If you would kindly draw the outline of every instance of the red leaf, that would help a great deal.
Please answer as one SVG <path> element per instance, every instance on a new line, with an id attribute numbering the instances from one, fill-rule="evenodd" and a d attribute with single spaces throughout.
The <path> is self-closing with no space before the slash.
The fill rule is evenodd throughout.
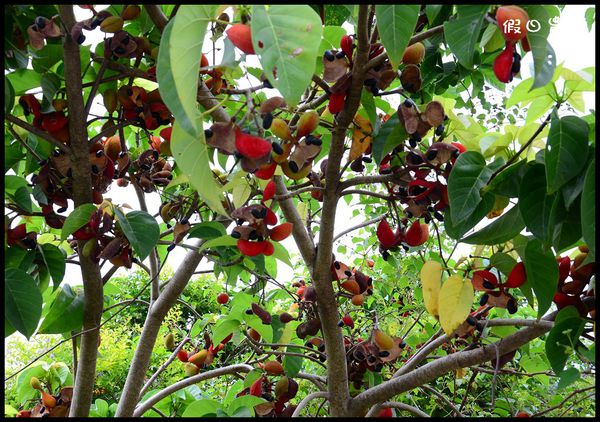
<path id="1" fill-rule="evenodd" d="M 429 228 L 427 224 L 422 224 L 417 220 L 416 220 L 407 231 L 405 235 L 405 243 L 410 246 L 419 246 L 426 242 L 429 236 Z"/>
<path id="2" fill-rule="evenodd" d="M 277 162 L 272 162 L 272 163 L 264 165 L 255 172 L 254 175 L 260 179 L 264 180 L 268 180 L 272 178 L 275 172 L 277 166 Z"/>
<path id="3" fill-rule="evenodd" d="M 332 114 L 336 114 L 338 113 L 343 109 L 345 98 L 346 93 L 345 92 L 341 92 L 339 93 L 331 94 L 330 97 L 328 106 L 329 110 Z"/>
<path id="4" fill-rule="evenodd" d="M 278 221 L 278 219 L 275 213 L 269 208 L 267 208 L 267 213 L 264 219 L 265 224 L 270 225 L 276 225 Z"/>
<path id="5" fill-rule="evenodd" d="M 472 282 L 474 289 L 481 291 L 485 291 L 492 290 L 498 287 L 498 281 L 496 277 L 492 272 L 485 270 L 475 271 L 472 278 Z"/>
<path id="6" fill-rule="evenodd" d="M 264 249 L 263 254 L 266 256 L 271 256 L 274 252 L 274 248 L 273 244 L 269 241 L 265 241 L 266 244 Z"/>
<path id="7" fill-rule="evenodd" d="M 387 249 L 396 246 L 396 237 L 394 233 L 385 219 L 380 221 L 376 233 L 377 237 L 383 247 Z"/>
<path id="8" fill-rule="evenodd" d="M 247 54 L 255 54 L 254 48 L 252 43 L 251 34 L 251 30 L 250 26 L 240 23 L 238 23 L 230 27 L 226 32 L 227 36 L 230 40 L 234 46 L 238 48 Z"/>

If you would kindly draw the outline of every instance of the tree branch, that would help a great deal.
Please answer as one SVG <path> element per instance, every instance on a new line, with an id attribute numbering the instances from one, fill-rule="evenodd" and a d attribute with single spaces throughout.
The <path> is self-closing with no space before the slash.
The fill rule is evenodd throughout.
<path id="1" fill-rule="evenodd" d="M 141 390 L 139 394 L 139 399 L 141 400 L 146 391 L 150 388 L 152 384 L 161 373 L 176 359 L 179 352 L 191 339 L 189 337 L 185 337 L 181 342 L 175 349 L 169 357 L 157 370 L 146 383 Z"/>
<path id="2" fill-rule="evenodd" d="M 168 22 L 166 15 L 162 11 L 160 5 L 154 4 L 145 4 L 144 7 L 149 16 L 157 28 L 161 32 L 161 34 Z"/>
<path id="3" fill-rule="evenodd" d="M 352 414 L 358 414 L 372 403 L 386 400 L 396 395 L 420 386 L 451 371 L 476 365 L 494 359 L 497 353 L 503 355 L 514 350 L 549 331 L 550 327 L 543 322 L 523 329 L 489 346 L 485 346 L 472 350 L 466 350 L 452 354 L 429 363 L 407 374 L 393 378 L 356 396 L 351 402 L 351 408 Z M 551 321 L 555 317 L 556 311 L 546 317 L 541 321 Z"/>
<path id="4" fill-rule="evenodd" d="M 88 416 L 92 401 L 96 371 L 97 349 L 103 305 L 103 284 L 99 265 L 87 257 L 81 255 L 79 260 L 84 288 L 84 304 L 83 333 L 81 340 L 79 360 L 69 416 L 74 417 L 84 417 Z M 89 163 L 89 157 L 88 138 L 82 91 L 81 64 L 79 46 L 67 35 L 64 39 L 64 69 L 69 117 L 70 156 L 73 173 L 73 198 L 75 207 L 92 202 L 91 167 Z M 76 22 L 72 5 L 60 5 L 59 9 L 61 20 L 69 35 L 72 27 Z M 85 241 L 78 240 L 78 251 L 83 249 Z"/>
<path id="5" fill-rule="evenodd" d="M 278 197 L 287 198 L 278 200 L 281 209 L 287 221 L 293 223 L 292 234 L 304 261 L 312 274 L 312 264 L 314 260 L 315 246 L 311 237 L 307 231 L 295 205 L 292 199 L 287 197 L 289 193 L 281 176 L 274 176 L 273 179 L 276 185 L 276 192 Z"/>
<path id="6" fill-rule="evenodd" d="M 247 373 L 253 369 L 252 366 L 244 364 L 236 364 L 230 366 L 219 368 L 198 374 L 180 381 L 167 387 L 160 391 L 144 402 L 139 405 L 132 414 L 133 417 L 139 417 L 141 416 L 154 405 L 167 396 L 188 386 L 193 385 L 199 382 L 225 375 L 234 374 L 241 372 Z"/>
<path id="7" fill-rule="evenodd" d="M 329 393 L 325 392 L 315 392 L 308 394 L 298 405 L 291 416 L 293 417 L 298 417 L 300 416 L 300 412 L 307 406 L 309 402 L 317 398 L 329 398 Z"/>
<path id="8" fill-rule="evenodd" d="M 385 215 L 379 216 L 375 218 L 362 223 L 358 225 L 345 230 L 334 237 L 333 242 L 334 242 L 343 236 L 355 230 L 365 227 L 369 225 L 374 224 L 382 220 L 386 217 L 387 213 Z"/>
<path id="9" fill-rule="evenodd" d="M 8 121 L 24 129 L 42 139 L 48 142 L 62 151 L 68 154 L 70 153 L 70 148 L 63 143 L 58 141 L 47 132 L 41 130 L 32 125 L 27 122 L 20 119 L 8 113 L 5 117 Z"/>
<path id="10" fill-rule="evenodd" d="M 428 418 L 431 416 L 416 407 L 404 403 L 398 402 L 385 402 L 377 406 L 375 406 L 367 413 L 366 417 L 376 417 L 378 413 L 377 412 L 381 407 L 385 407 L 394 408 L 407 411 L 413 414 L 418 417 L 423 417 Z M 379 409 L 375 408 L 379 407 Z"/>

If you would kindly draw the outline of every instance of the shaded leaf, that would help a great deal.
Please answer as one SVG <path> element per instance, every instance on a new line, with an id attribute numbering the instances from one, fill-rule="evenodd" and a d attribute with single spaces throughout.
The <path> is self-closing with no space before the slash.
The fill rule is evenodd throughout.
<path id="1" fill-rule="evenodd" d="M 388 55 L 390 61 L 394 69 L 397 69 L 402 59 L 403 54 L 407 47 L 416 25 L 420 9 L 419 5 L 380 4 L 375 6 L 375 10 L 377 21 L 377 26 L 380 36 L 381 41 Z"/>
<path id="2" fill-rule="evenodd" d="M 42 312 L 42 305 L 43 301 L 42 296 L 34 279 L 24 271 L 16 268 L 5 268 L 4 293 L 5 317 L 14 328 L 29 339 L 36 329 L 38 325 Z"/>
<path id="3" fill-rule="evenodd" d="M 525 248 L 523 259 L 527 276 L 527 280 L 525 284 L 533 289 L 538 303 L 538 319 L 540 319 L 550 307 L 558 284 L 558 265 L 551 250 L 545 253 L 542 247 L 542 243 L 537 239 L 532 239 L 527 244 Z"/>

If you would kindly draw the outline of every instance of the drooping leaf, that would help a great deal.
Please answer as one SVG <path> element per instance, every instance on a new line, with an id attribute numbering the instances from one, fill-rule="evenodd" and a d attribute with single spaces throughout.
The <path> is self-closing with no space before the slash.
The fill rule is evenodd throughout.
<path id="1" fill-rule="evenodd" d="M 216 222 L 205 222 L 198 224 L 193 226 L 193 227 L 188 234 L 189 239 L 190 238 L 213 239 L 227 234 L 223 224 Z"/>
<path id="2" fill-rule="evenodd" d="M 236 246 L 238 240 L 226 234 L 221 236 L 211 239 L 203 243 L 200 247 L 198 253 L 208 248 L 222 246 Z"/>
<path id="3" fill-rule="evenodd" d="M 39 333 L 44 334 L 60 334 L 80 329 L 83 323 L 84 303 L 84 297 L 82 292 L 76 292 L 66 283 L 50 305 L 50 309 L 39 329 Z"/>
<path id="4" fill-rule="evenodd" d="M 495 195 L 488 192 L 484 194 L 482 200 L 470 216 L 462 222 L 458 224 L 454 224 L 450 207 L 447 208 L 444 213 L 444 226 L 447 233 L 451 238 L 458 240 L 484 218 L 493 207 L 495 200 Z"/>
<path id="5" fill-rule="evenodd" d="M 15 94 L 14 89 L 9 79 L 5 77 L 5 83 L 4 81 L 5 89 L 4 99 L 5 101 L 5 107 L 4 105 L 5 115 L 6 115 L 10 114 L 14 106 L 15 100 Z"/>
<path id="6" fill-rule="evenodd" d="M 252 8 L 252 44 L 267 77 L 274 88 L 278 89 L 288 104 L 293 106 L 298 103 L 302 94 L 310 84 L 316 65 L 315 59 L 320 44 L 322 32 L 322 25 L 318 14 L 309 5 L 291 5 L 278 4 L 269 6 L 255 4 Z M 273 71 L 276 67 L 277 79 L 273 75 Z"/>
<path id="7" fill-rule="evenodd" d="M 439 295 L 441 287 L 442 266 L 439 262 L 431 260 L 424 264 L 420 272 L 422 287 L 424 304 L 429 314 L 437 318 L 439 314 Z"/>
<path id="8" fill-rule="evenodd" d="M 457 8 L 457 19 L 446 21 L 444 24 L 444 37 L 451 51 L 456 57 L 461 65 L 469 69 L 473 67 L 473 59 L 479 36 L 483 27 L 484 19 L 485 15 L 488 11 L 489 5 L 458 5 Z"/>
<path id="9" fill-rule="evenodd" d="M 530 232 L 544 243 L 548 242 L 550 234 L 549 226 L 551 210 L 554 199 L 554 195 L 546 195 L 546 181 L 544 164 L 535 164 L 528 169 L 523 178 L 520 189 L 518 206 L 523 220 L 527 228 Z"/>
<path id="10" fill-rule="evenodd" d="M 42 296 L 34 279 L 24 271 L 16 268 L 5 268 L 4 293 L 5 317 L 15 329 L 29 339 L 36 329 L 42 313 L 42 305 L 43 301 Z"/>
<path id="11" fill-rule="evenodd" d="M 583 237 L 591 253 L 595 258 L 595 205 L 596 201 L 595 192 L 595 160 L 590 163 L 585 178 L 581 202 L 581 224 Z"/>
<path id="12" fill-rule="evenodd" d="M 221 194 L 221 189 L 217 184 L 214 178 L 210 165 L 208 150 L 205 140 L 201 119 L 198 119 L 197 124 L 201 130 L 196 137 L 191 136 L 183 130 L 176 120 L 173 126 L 170 145 L 174 157 L 183 174 L 186 174 L 192 187 L 197 190 L 201 199 L 213 210 L 223 215 L 227 215 L 220 200 Z"/>
<path id="13" fill-rule="evenodd" d="M 560 376 L 559 382 L 557 386 L 557 390 L 559 391 L 565 388 L 573 383 L 578 380 L 581 376 L 579 371 L 575 368 L 571 367 L 563 371 Z"/>
<path id="14" fill-rule="evenodd" d="M 525 284 L 531 286 L 535 294 L 538 304 L 538 319 L 541 318 L 550 307 L 557 287 L 559 274 L 558 269 L 558 265 L 551 250 L 544 252 L 541 242 L 537 239 L 531 239 L 525 248 L 523 259 L 527 276 L 527 280 Z"/>
<path id="15" fill-rule="evenodd" d="M 210 415 L 216 415 L 218 410 L 222 409 L 221 404 L 217 401 L 209 399 L 200 399 L 189 404 L 183 413 L 182 417 L 202 417 Z"/>
<path id="16" fill-rule="evenodd" d="M 546 168 L 547 188 L 547 193 L 552 193 L 558 190 L 564 185 L 572 179 L 579 173 L 581 164 L 586 162 L 588 151 L 588 137 L 589 127 L 585 121 L 575 116 L 567 116 L 560 119 L 556 113 L 553 113 L 547 142 L 544 156 Z"/>
<path id="17" fill-rule="evenodd" d="M 43 260 L 47 267 L 54 284 L 54 290 L 58 287 L 62 281 L 65 273 L 66 263 L 66 256 L 59 247 L 49 243 L 45 243 L 40 246 L 39 251 Z"/>
<path id="18" fill-rule="evenodd" d="M 376 135 L 374 137 L 372 143 L 372 154 L 375 162 L 379 164 L 385 156 L 408 137 L 403 125 L 399 124 L 399 116 L 395 112 L 380 128 Z"/>
<path id="19" fill-rule="evenodd" d="M 157 65 L 157 79 L 161 96 L 165 104 L 169 109 L 184 132 L 193 138 L 202 132 L 202 127 L 198 124 L 200 115 L 197 104 L 197 91 L 200 63 L 204 38 L 209 21 L 213 18 L 218 6 L 211 4 L 207 5 L 182 5 L 175 16 L 164 29 L 160 44 Z"/>
<path id="20" fill-rule="evenodd" d="M 471 216 L 482 200 L 482 195 L 481 190 L 487 183 L 494 171 L 486 164 L 484 157 L 480 153 L 472 151 L 468 151 L 459 155 L 451 172 L 448 181 L 448 194 L 452 216 L 452 220 L 455 225 L 462 222 Z"/>
<path id="21" fill-rule="evenodd" d="M 273 244 L 274 248 L 274 252 L 272 256 L 273 257 L 278 260 L 284 263 L 291 268 L 293 268 L 293 266 L 289 256 L 289 251 L 278 242 L 270 242 Z"/>
<path id="22" fill-rule="evenodd" d="M 469 314 L 473 300 L 474 294 L 473 286 L 470 280 L 457 275 L 453 275 L 444 282 L 439 293 L 439 319 L 441 327 L 447 335 L 451 335 L 454 330 L 465 321 Z"/>
<path id="23" fill-rule="evenodd" d="M 263 324 L 261 320 L 255 315 L 249 315 L 243 314 L 244 319 L 249 326 L 254 329 L 260 334 L 261 338 L 261 342 L 271 343 L 273 339 L 273 330 L 271 325 Z"/>
<path id="24" fill-rule="evenodd" d="M 490 224 L 478 231 L 461 240 L 463 243 L 474 244 L 493 245 L 505 242 L 511 239 L 521 232 L 525 226 L 519 210 L 519 206 L 513 206 L 511 209 L 495 220 Z"/>
<path id="25" fill-rule="evenodd" d="M 61 235 L 61 239 L 64 240 L 71 234 L 87 224 L 91 216 L 97 209 L 93 204 L 83 204 L 72 211 L 66 219 L 62 228 Z"/>
<path id="26" fill-rule="evenodd" d="M 502 252 L 498 252 L 493 254 L 490 258 L 490 265 L 496 268 L 506 276 L 508 276 L 513 269 L 517 263 L 515 259 L 506 253 Z"/>
<path id="27" fill-rule="evenodd" d="M 555 323 L 546 340 L 545 348 L 548 359 L 555 373 L 560 375 L 570 355 L 574 353 L 575 346 L 586 322 L 577 316 L 574 317 L 570 316 L 561 319 Z M 566 307 L 560 311 L 558 316 L 562 313 L 572 311 L 572 307 Z"/>
<path id="28" fill-rule="evenodd" d="M 133 211 L 125 215 L 117 208 L 113 208 L 122 230 L 133 248 L 138 255 L 140 260 L 144 260 L 156 245 L 160 237 L 160 229 L 158 224 L 154 218 L 146 212 L 142 211 Z"/>
<path id="29" fill-rule="evenodd" d="M 219 343 L 229 335 L 236 331 L 240 325 L 240 321 L 234 319 L 230 319 L 226 318 L 217 323 L 214 327 L 211 339 L 215 345 Z"/>
<path id="30" fill-rule="evenodd" d="M 302 370 L 303 364 L 304 359 L 298 356 L 285 355 L 282 362 L 286 375 L 291 378 L 295 377 Z M 291 347 L 291 346 L 286 348 L 286 352 L 298 353 L 302 353 L 302 349 Z"/>
<path id="31" fill-rule="evenodd" d="M 382 4 L 375 5 L 375 12 L 377 20 L 377 26 L 380 36 L 381 41 L 388 55 L 390 61 L 394 69 L 398 68 L 405 50 L 414 32 L 418 17 L 420 7 L 416 5 Z"/>
<path id="32" fill-rule="evenodd" d="M 527 38 L 530 45 L 534 63 L 534 81 L 531 89 L 544 86 L 552 80 L 556 66 L 556 56 L 552 47 L 548 41 L 548 37 L 551 26 L 546 24 L 551 17 L 546 8 L 541 5 L 537 5 L 525 7 L 531 23 L 535 19 L 538 23 L 538 31 L 528 31 Z"/>

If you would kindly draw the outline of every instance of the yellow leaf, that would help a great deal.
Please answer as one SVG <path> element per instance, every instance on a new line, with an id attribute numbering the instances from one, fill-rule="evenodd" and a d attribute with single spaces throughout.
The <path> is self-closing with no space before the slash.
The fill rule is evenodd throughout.
<path id="1" fill-rule="evenodd" d="M 466 375 L 467 369 L 465 368 L 460 368 L 456 370 L 455 371 L 455 375 L 457 379 L 461 379 L 462 378 Z"/>
<path id="2" fill-rule="evenodd" d="M 426 309 L 431 315 L 437 318 L 439 314 L 438 309 L 438 300 L 441 283 L 442 267 L 439 262 L 430 260 L 425 263 L 422 268 L 420 274 L 422 283 L 423 297 Z"/>
<path id="3" fill-rule="evenodd" d="M 471 281 L 459 276 L 455 275 L 448 278 L 442 286 L 439 293 L 439 320 L 442 328 L 446 334 L 450 336 L 467 318 L 471 309 L 474 295 L 473 287 Z"/>
<path id="4" fill-rule="evenodd" d="M 352 143 L 349 158 L 350 162 L 358 158 L 367 151 L 373 139 L 371 135 L 373 131 L 373 128 L 369 120 L 358 114 L 354 117 L 355 128 L 352 137 Z"/>

